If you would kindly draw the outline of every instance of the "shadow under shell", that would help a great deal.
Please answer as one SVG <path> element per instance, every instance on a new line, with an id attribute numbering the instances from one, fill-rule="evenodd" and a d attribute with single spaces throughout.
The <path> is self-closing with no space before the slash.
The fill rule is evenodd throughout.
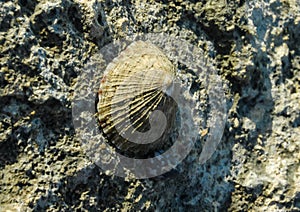
<path id="1" fill-rule="evenodd" d="M 159 110 L 166 116 L 167 124 L 165 129 L 161 136 L 157 140 L 152 143 L 148 144 L 139 144 L 135 142 L 130 141 L 121 136 L 117 129 L 113 126 L 106 134 L 103 129 L 106 125 L 98 120 L 100 130 L 103 134 L 109 144 L 114 147 L 117 152 L 123 155 L 131 158 L 142 159 L 150 158 L 158 155 L 162 154 L 172 146 L 176 139 L 178 131 L 178 126 L 180 126 L 180 117 L 178 108 L 176 102 L 171 97 L 164 93 L 161 100 L 158 104 L 155 110 Z M 152 109 L 147 116 L 140 118 L 138 113 L 131 115 L 133 116 L 128 117 L 131 123 L 135 130 L 143 133 L 152 129 L 148 118 L 153 111 Z M 150 107 L 148 103 L 140 109 L 141 112 L 146 110 Z M 96 103 L 96 110 L 99 99 L 97 96 Z M 136 98 L 140 98 L 138 95 Z"/>

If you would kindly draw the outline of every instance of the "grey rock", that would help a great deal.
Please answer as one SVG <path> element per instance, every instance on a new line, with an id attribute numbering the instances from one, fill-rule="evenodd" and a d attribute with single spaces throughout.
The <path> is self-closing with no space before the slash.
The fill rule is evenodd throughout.
<path id="1" fill-rule="evenodd" d="M 292 0 L 246 1 L 211 0 L 198 2 L 190 0 L 162 1 L 117 1 L 57 0 L 49 1 L 8 0 L 0 2 L 0 195 L 0 210 L 39 211 L 74 211 L 78 209 L 85 211 L 164 211 L 168 210 L 193 211 L 300 211 L 300 108 L 300 3 Z M 172 174 L 152 179 L 132 180 L 109 176 L 89 160 L 82 149 L 74 129 L 71 105 L 76 81 L 90 57 L 106 44 L 135 33 L 146 33 L 163 32 L 182 38 L 203 49 L 205 56 L 212 60 L 225 85 L 226 97 L 228 104 L 228 118 L 222 140 L 212 158 L 202 165 L 197 162 L 198 151 L 196 147 Z"/>

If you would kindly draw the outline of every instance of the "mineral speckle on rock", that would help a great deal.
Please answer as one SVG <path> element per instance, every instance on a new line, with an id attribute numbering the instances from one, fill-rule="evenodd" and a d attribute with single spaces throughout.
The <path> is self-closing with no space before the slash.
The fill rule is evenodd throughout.
<path id="1" fill-rule="evenodd" d="M 222 0 L 194 1 L 190 0 L 160 1 L 132 1 L 60 0 L 46 1 L 6 0 L 0 2 L 0 185 L 0 210 L 41 211 L 152 211 L 180 210 L 185 211 L 300 211 L 300 94 L 300 2 L 295 0 L 251 0 L 244 1 Z M 226 85 L 229 113 L 223 138 L 212 158 L 203 165 L 196 163 L 197 151 L 193 151 L 171 174 L 148 180 L 131 180 L 108 176 L 98 167 L 89 161 L 75 135 L 71 107 L 75 82 L 85 64 L 93 54 L 106 44 L 134 33 L 148 33 L 163 32 L 182 38 L 203 49 L 206 57 L 213 58 L 215 67 Z"/>

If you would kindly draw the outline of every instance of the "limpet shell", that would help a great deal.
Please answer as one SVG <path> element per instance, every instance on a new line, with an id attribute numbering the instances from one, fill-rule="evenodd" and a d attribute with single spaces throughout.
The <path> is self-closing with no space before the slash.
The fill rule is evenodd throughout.
<path id="1" fill-rule="evenodd" d="M 110 143 L 123 153 L 133 157 L 144 157 L 149 153 L 153 153 L 169 143 L 169 138 L 175 124 L 176 114 L 177 109 L 175 101 L 166 94 L 171 90 L 173 80 L 175 77 L 175 68 L 172 63 L 159 48 L 149 42 L 137 41 L 131 44 L 116 58 L 108 65 L 101 80 L 98 98 L 100 98 L 97 105 L 99 125 Z M 132 134 L 136 131 L 141 132 L 148 132 L 150 128 L 155 126 L 150 125 L 151 113 L 156 110 L 163 112 L 166 118 L 166 124 L 165 129 L 161 136 L 151 143 L 144 144 L 141 140 L 149 138 L 143 137 L 139 137 L 141 142 L 133 142 L 123 136 L 126 133 Z"/>

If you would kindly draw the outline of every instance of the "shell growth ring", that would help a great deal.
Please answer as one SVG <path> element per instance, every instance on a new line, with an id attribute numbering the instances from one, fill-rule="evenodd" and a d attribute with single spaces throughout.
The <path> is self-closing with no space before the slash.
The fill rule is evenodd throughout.
<path id="1" fill-rule="evenodd" d="M 169 36 L 165 34 L 146 34 L 131 36 L 123 40 L 114 42 L 105 46 L 96 54 L 92 56 L 79 77 L 75 88 L 72 109 L 73 121 L 76 133 L 82 144 L 84 150 L 88 157 L 108 174 L 122 177 L 142 179 L 158 176 L 167 172 L 176 167 L 190 152 L 195 147 L 195 143 L 199 143 L 202 149 L 197 161 L 201 164 L 205 163 L 215 151 L 222 137 L 226 119 L 226 102 L 221 80 L 203 54 L 202 50 L 184 40 Z M 207 130 L 205 138 L 200 136 L 200 131 Z"/>

